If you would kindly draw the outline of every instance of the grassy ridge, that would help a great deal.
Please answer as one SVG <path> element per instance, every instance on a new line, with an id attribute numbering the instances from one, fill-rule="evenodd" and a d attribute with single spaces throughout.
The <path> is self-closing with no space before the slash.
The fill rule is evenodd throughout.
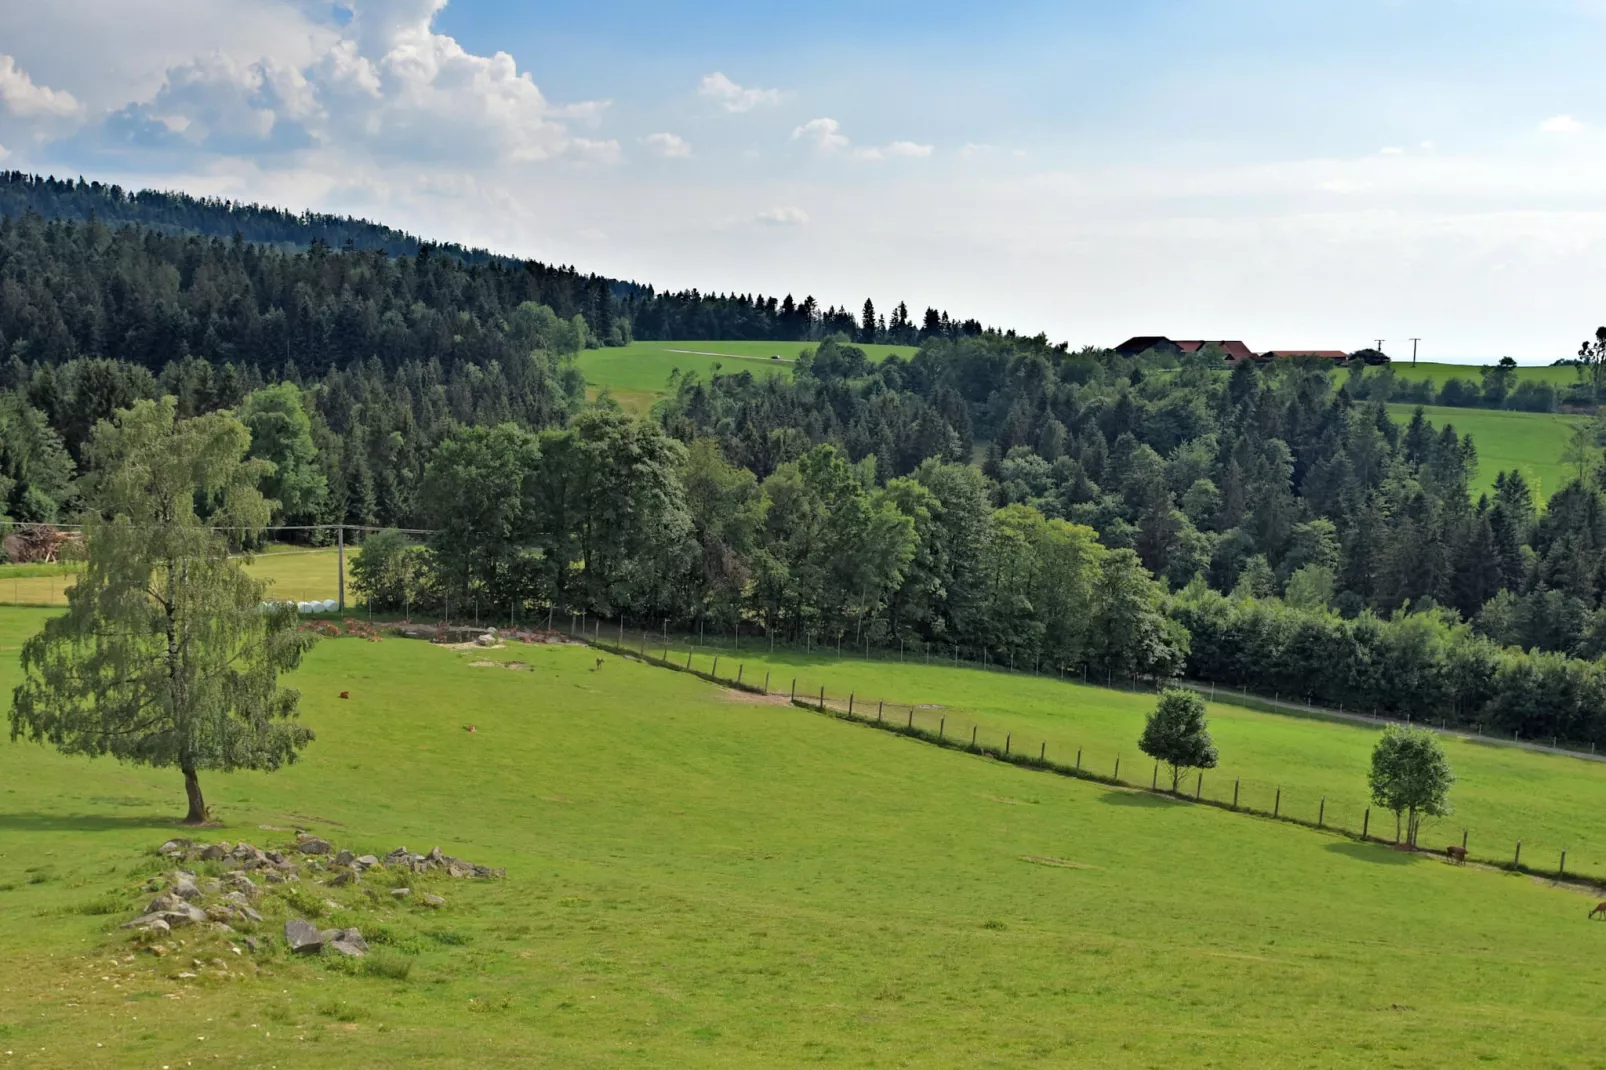
<path id="1" fill-rule="evenodd" d="M 0 749 L 0 1044 L 43 1066 L 161 1065 L 201 1056 L 244 1065 L 796 1065 L 1019 1065 L 1462 1066 L 1479 1061 L 1527 1065 L 1536 1050 L 1558 1065 L 1601 1066 L 1596 990 L 1606 979 L 1584 898 L 1521 878 L 1458 868 L 1285 826 L 1049 777 L 867 731 L 788 707 L 735 701 L 698 680 L 568 646 L 460 653 L 410 642 L 336 640 L 316 648 L 296 680 L 319 738 L 299 765 L 276 774 L 207 778 L 230 838 L 265 839 L 257 824 L 308 825 L 360 848 L 431 845 L 509 868 L 508 882 L 458 891 L 406 983 L 343 976 L 318 963 L 275 959 L 271 976 L 222 984 L 108 962 L 110 918 L 76 911 L 139 866 L 179 803 L 178 775 L 62 758 L 31 746 Z M 0 614 L 3 645 L 11 646 L 41 615 Z"/>
<path id="2" fill-rule="evenodd" d="M 1481 385 L 1480 365 L 1452 364 L 1422 361 L 1413 366 L 1408 358 L 1404 360 L 1395 360 L 1390 366 L 1400 381 L 1431 381 L 1438 389 L 1451 378 L 1457 378 Z M 1544 366 L 1519 366 L 1516 370 L 1517 381 L 1548 382 L 1560 390 L 1579 382 L 1576 369 L 1572 366 Z M 1489 361 L 1492 366 L 1497 361 Z"/>

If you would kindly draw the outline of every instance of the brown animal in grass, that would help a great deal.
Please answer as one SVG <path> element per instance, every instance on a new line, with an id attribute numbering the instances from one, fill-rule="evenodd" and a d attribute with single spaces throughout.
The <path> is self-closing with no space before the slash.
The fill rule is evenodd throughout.
<path id="1" fill-rule="evenodd" d="M 1464 865 L 1466 861 L 1467 853 L 1466 848 L 1453 845 L 1446 848 L 1446 857 L 1457 864 Z"/>
<path id="2" fill-rule="evenodd" d="M 1589 917 L 1592 918 L 1599 914 L 1606 917 L 1606 902 L 1600 902 L 1590 912 Z"/>
<path id="3" fill-rule="evenodd" d="M 468 733 L 473 734 L 477 732 L 476 726 L 472 724 L 463 725 L 463 729 Z"/>
<path id="4" fill-rule="evenodd" d="M 600 670 L 604 663 L 604 657 L 597 657 L 595 660 L 595 665 L 593 671 Z"/>
<path id="5" fill-rule="evenodd" d="M 349 691 L 342 691 L 339 697 L 342 699 L 349 699 L 350 695 Z"/>

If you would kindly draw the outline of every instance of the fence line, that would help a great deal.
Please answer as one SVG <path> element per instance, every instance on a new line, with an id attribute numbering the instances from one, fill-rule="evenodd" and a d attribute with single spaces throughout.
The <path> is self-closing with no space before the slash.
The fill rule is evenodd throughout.
<path id="1" fill-rule="evenodd" d="M 720 686 L 782 699 L 791 706 L 947 749 L 984 757 L 1021 767 L 1151 795 L 1180 803 L 1202 805 L 1336 834 L 1358 842 L 1399 846 L 1401 832 L 1396 821 L 1396 838 L 1371 833 L 1374 807 L 1317 794 L 1309 799 L 1298 798 L 1284 786 L 1235 776 L 1229 785 L 1224 776 L 1210 776 L 1215 771 L 1191 770 L 1180 777 L 1175 790 L 1163 781 L 1159 763 L 1143 755 L 1125 764 L 1130 778 L 1136 768 L 1136 779 L 1122 778 L 1123 754 L 1096 764 L 1083 748 L 1076 749 L 1074 763 L 1049 753 L 1047 740 L 1016 739 L 1013 732 L 1000 733 L 972 721 L 951 721 L 943 706 L 861 701 L 856 694 L 829 696 L 825 687 L 810 682 L 800 691 L 801 678 L 772 682 L 767 673 L 763 685 L 742 679 L 746 666 L 739 660 L 711 654 L 713 663 L 708 672 L 694 665 L 695 650 L 680 660 L 681 650 L 664 636 L 633 629 L 628 643 L 621 623 L 608 627 L 593 619 L 589 628 L 571 630 L 570 636 L 593 647 L 676 672 L 686 673 Z M 1562 849 L 1554 870 L 1535 865 L 1531 846 L 1529 862 L 1522 861 L 1520 839 L 1511 854 L 1467 853 L 1468 860 L 1495 868 L 1606 889 L 1606 877 L 1566 870 L 1567 851 Z M 1415 845 L 1409 850 L 1450 859 L 1453 852 Z M 721 659 L 735 668 L 731 676 L 717 674 Z M 1462 830 L 1461 848 L 1466 851 L 1470 832 Z M 1380 811 L 1376 818 L 1386 826 L 1390 811 Z"/>

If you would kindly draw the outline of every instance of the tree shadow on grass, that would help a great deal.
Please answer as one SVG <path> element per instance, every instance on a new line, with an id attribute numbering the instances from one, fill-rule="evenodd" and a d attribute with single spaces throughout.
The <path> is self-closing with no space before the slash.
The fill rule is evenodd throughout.
<path id="1" fill-rule="evenodd" d="M 137 816 L 120 816 L 101 814 L 27 813 L 0 813 L 0 831 L 35 833 L 127 831 L 134 830 L 173 830 L 183 827 L 177 815 L 150 814 Z"/>
<path id="2" fill-rule="evenodd" d="M 1145 808 L 1167 808 L 1177 805 L 1179 801 L 1145 791 L 1127 791 L 1111 790 L 1099 796 L 1100 801 L 1109 805 Z"/>
<path id="3" fill-rule="evenodd" d="M 1326 844 L 1326 850 L 1363 861 L 1385 865 L 1407 865 L 1412 863 L 1418 855 L 1412 852 L 1394 850 L 1390 845 L 1344 841 Z"/>

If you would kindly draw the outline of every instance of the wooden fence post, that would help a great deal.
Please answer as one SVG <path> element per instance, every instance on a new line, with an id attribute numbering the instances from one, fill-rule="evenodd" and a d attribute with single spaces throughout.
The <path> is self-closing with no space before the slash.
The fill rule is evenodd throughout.
<path id="1" fill-rule="evenodd" d="M 1276 794 L 1274 802 L 1274 818 L 1280 815 L 1280 786 L 1276 790 Z"/>
<path id="2" fill-rule="evenodd" d="M 1564 849 L 1561 853 L 1558 871 L 1558 876 L 1564 876 L 1565 872 L 1566 850 Z"/>
<path id="3" fill-rule="evenodd" d="M 710 675 L 717 680 L 717 670 L 719 658 L 719 655 L 715 654 Z"/>
<path id="4" fill-rule="evenodd" d="M 1120 783 L 1119 778 L 1119 772 L 1120 758 L 1118 756 L 1115 762 L 1115 768 L 1113 778 L 1116 783 Z"/>
<path id="5" fill-rule="evenodd" d="M 738 674 L 736 681 L 739 686 L 741 684 L 745 667 L 743 663 L 739 663 Z"/>
<path id="6" fill-rule="evenodd" d="M 796 678 L 792 679 L 789 701 L 795 701 L 796 697 Z"/>
<path id="7" fill-rule="evenodd" d="M 1043 741 L 1040 750 L 1039 762 L 1045 761 L 1046 755 L 1046 741 Z"/>
<path id="8" fill-rule="evenodd" d="M 1012 738 L 1012 734 L 1008 733 L 1006 735 L 1006 744 L 1004 753 L 1007 758 L 1010 753 Z"/>
<path id="9" fill-rule="evenodd" d="M 1155 761 L 1153 775 L 1151 782 L 1151 790 L 1157 789 L 1158 761 Z"/>
<path id="10" fill-rule="evenodd" d="M 945 716 L 940 718 L 939 725 L 939 741 L 943 740 L 945 736 Z"/>
<path id="11" fill-rule="evenodd" d="M 766 672 L 764 687 L 764 693 L 767 697 L 770 692 L 770 682 L 771 672 L 766 670 Z"/>
<path id="12" fill-rule="evenodd" d="M 1235 777 L 1232 809 L 1236 810 L 1238 807 L 1239 797 L 1240 779 Z"/>
<path id="13" fill-rule="evenodd" d="M 1513 864 L 1514 869 L 1520 865 L 1521 839 L 1516 841 L 1516 847 Z"/>
<path id="14" fill-rule="evenodd" d="M 1462 850 L 1465 851 L 1467 847 L 1468 837 L 1468 830 L 1464 828 L 1463 833 Z"/>
<path id="15" fill-rule="evenodd" d="M 820 690 L 819 701 L 819 708 L 820 712 L 824 712 L 825 708 L 824 697 L 824 687 L 822 686 Z"/>
<path id="16" fill-rule="evenodd" d="M 850 692 L 850 697 L 848 709 L 848 716 L 852 716 L 854 712 L 854 693 Z"/>
<path id="17" fill-rule="evenodd" d="M 1325 805 L 1325 796 L 1323 796 L 1320 801 L 1318 821 L 1318 828 L 1324 827 Z"/>
<path id="18" fill-rule="evenodd" d="M 1198 774 L 1198 779 L 1196 785 L 1196 802 L 1199 801 L 1202 795 L 1202 770 Z"/>
<path id="19" fill-rule="evenodd" d="M 977 726 L 973 724 L 972 739 L 970 743 L 971 749 L 975 749 L 977 740 Z"/>
<path id="20" fill-rule="evenodd" d="M 692 663 L 692 659 L 693 653 L 690 649 L 688 652 L 686 666 L 686 670 L 690 671 Z"/>
<path id="21" fill-rule="evenodd" d="M 1080 772 L 1082 761 L 1082 749 L 1078 748 L 1077 754 L 1075 768 L 1078 773 Z"/>
<path id="22" fill-rule="evenodd" d="M 908 728 L 912 729 L 913 707 L 912 705 L 910 708 L 907 724 Z"/>
<path id="23" fill-rule="evenodd" d="M 1368 837 L 1369 825 L 1370 807 L 1365 809 L 1363 817 L 1363 823 L 1362 840 L 1365 841 Z"/>

